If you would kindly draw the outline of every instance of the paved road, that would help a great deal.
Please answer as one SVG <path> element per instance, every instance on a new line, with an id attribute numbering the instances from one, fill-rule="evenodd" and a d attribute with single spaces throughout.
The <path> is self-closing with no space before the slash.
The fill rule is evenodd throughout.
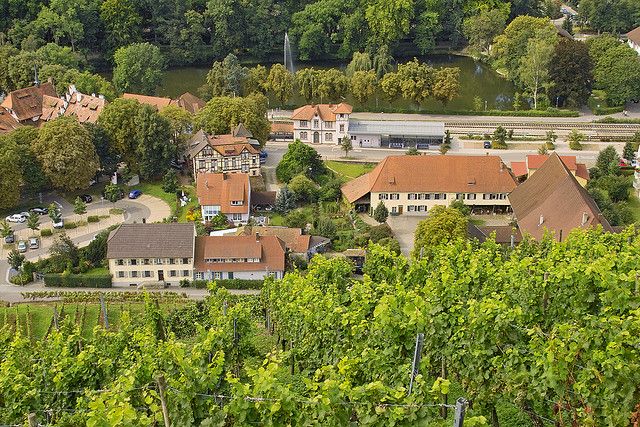
<path id="1" fill-rule="evenodd" d="M 79 247 L 87 246 L 99 232 L 115 224 L 126 222 L 130 223 L 143 221 L 152 222 L 160 221 L 170 215 L 170 207 L 163 201 L 157 198 L 142 194 L 137 200 L 122 199 L 114 204 L 99 201 L 89 204 L 86 215 L 99 214 L 108 214 L 108 210 L 113 206 L 124 210 L 124 214 L 112 215 L 107 219 L 102 219 L 99 223 L 94 223 L 75 229 L 65 231 Z M 36 260 L 48 254 L 48 250 L 55 237 L 41 238 L 41 247 L 36 250 L 30 250 L 24 254 L 27 260 Z M 6 258 L 9 251 L 0 245 L 0 284 L 10 285 L 8 279 L 9 268 Z M 50 195 L 51 200 L 57 200 L 62 206 L 63 217 L 67 220 L 72 221 L 79 219 L 77 215 L 73 214 L 71 205 L 66 202 L 60 197 Z M 33 233 L 23 224 L 13 224 L 17 240 L 26 239 Z M 41 216 L 42 228 L 50 228 L 50 219 L 46 216 Z M 4 298 L 1 290 L 0 292 L 0 299 Z"/>

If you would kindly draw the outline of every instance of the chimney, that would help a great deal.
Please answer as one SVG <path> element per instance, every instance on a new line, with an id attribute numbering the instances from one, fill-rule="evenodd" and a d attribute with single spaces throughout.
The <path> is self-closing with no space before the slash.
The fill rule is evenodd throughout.
<path id="1" fill-rule="evenodd" d="M 83 95 L 79 92 L 76 92 L 76 99 L 78 103 L 81 102 L 82 96 Z"/>
<path id="2" fill-rule="evenodd" d="M 500 162 L 500 172 L 502 173 L 504 170 L 504 164 L 501 160 Z"/>
<path id="3" fill-rule="evenodd" d="M 542 215 L 540 215 L 539 222 L 539 226 L 541 226 L 544 222 L 544 216 Z"/>
<path id="4" fill-rule="evenodd" d="M 225 180 L 227 179 L 227 174 L 228 173 L 224 172 L 222 174 L 222 179 Z"/>
<path id="5" fill-rule="evenodd" d="M 585 226 L 587 223 L 589 219 L 589 216 L 587 212 L 583 212 L 581 224 L 581 226 Z"/>
<path id="6" fill-rule="evenodd" d="M 260 240 L 260 235 L 257 231 L 255 234 L 256 240 L 256 242 L 259 242 Z"/>
<path id="7" fill-rule="evenodd" d="M 104 95 L 100 94 L 98 96 L 99 99 L 104 99 Z"/>

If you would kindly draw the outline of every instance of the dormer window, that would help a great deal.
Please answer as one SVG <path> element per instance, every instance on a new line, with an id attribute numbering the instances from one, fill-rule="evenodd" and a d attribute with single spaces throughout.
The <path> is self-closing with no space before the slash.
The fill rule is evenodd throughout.
<path id="1" fill-rule="evenodd" d="M 231 205 L 234 206 L 239 206 L 243 205 L 243 201 L 241 200 L 233 200 L 232 202 L 231 200 Z"/>
<path id="2" fill-rule="evenodd" d="M 211 147 L 207 146 L 202 151 L 202 155 L 208 157 L 212 156 L 213 155 L 213 151 Z"/>

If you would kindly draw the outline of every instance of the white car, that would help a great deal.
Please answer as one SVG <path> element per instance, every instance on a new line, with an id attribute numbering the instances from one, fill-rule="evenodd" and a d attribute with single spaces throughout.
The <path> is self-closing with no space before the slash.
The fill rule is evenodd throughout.
<path id="1" fill-rule="evenodd" d="M 26 221 L 26 217 L 24 215 L 20 214 L 15 214 L 8 216 L 5 218 L 7 222 L 22 223 L 23 223 Z"/>
<path id="2" fill-rule="evenodd" d="M 52 226 L 53 226 L 54 229 L 62 229 L 64 226 L 64 221 L 65 220 L 61 219 L 57 222 L 53 222 Z"/>

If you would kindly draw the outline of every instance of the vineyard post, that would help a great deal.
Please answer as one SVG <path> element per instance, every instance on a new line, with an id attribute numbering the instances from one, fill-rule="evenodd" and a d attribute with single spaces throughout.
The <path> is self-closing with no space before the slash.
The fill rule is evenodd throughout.
<path id="1" fill-rule="evenodd" d="M 226 316 L 227 314 L 227 312 L 228 304 L 226 300 L 224 300 L 223 303 L 223 315 Z"/>
<path id="2" fill-rule="evenodd" d="M 29 413 L 28 416 L 28 423 L 29 427 L 37 427 L 38 425 L 38 423 L 36 419 L 36 414 L 34 413 Z"/>
<path id="3" fill-rule="evenodd" d="M 156 377 L 156 382 L 158 387 L 161 403 L 164 423 L 165 427 L 171 427 L 169 416 L 168 408 L 166 398 L 166 383 L 164 375 L 161 374 Z"/>
<path id="4" fill-rule="evenodd" d="M 105 329 L 109 329 L 109 325 L 106 307 L 104 297 L 104 295 L 101 295 L 100 298 L 101 309 L 103 314 L 104 325 Z"/>
<path id="5" fill-rule="evenodd" d="M 447 406 L 448 402 L 448 395 L 444 393 L 442 393 L 442 401 L 443 405 L 440 409 L 442 419 L 446 419 L 448 415 L 448 410 Z M 445 357 L 443 356 L 441 360 L 441 377 L 444 379 L 448 378 L 447 377 L 447 367 Z"/>
<path id="6" fill-rule="evenodd" d="M 421 357 L 422 349 L 424 341 L 424 333 L 418 333 L 416 337 L 412 367 L 409 386 L 408 395 L 412 394 L 413 385 L 416 375 L 418 374 Z"/>
<path id="7" fill-rule="evenodd" d="M 639 289 L 639 285 L 640 273 L 636 273 L 635 280 L 635 294 L 637 297 Z"/>
<path id="8" fill-rule="evenodd" d="M 463 427 L 467 403 L 466 399 L 461 397 L 456 400 L 455 411 L 454 422 L 453 427 Z"/>
<path id="9" fill-rule="evenodd" d="M 53 317 L 54 325 L 57 331 L 59 329 L 58 316 L 57 305 L 54 305 L 53 313 Z"/>

